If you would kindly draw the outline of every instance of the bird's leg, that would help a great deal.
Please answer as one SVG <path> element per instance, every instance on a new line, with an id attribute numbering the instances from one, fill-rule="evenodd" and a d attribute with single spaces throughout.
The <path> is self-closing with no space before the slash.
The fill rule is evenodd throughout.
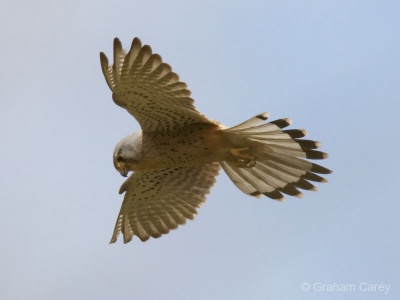
<path id="1" fill-rule="evenodd" d="M 256 161 L 257 157 L 244 152 L 248 150 L 249 150 L 250 147 L 243 147 L 241 148 L 231 148 L 230 151 L 231 153 L 234 157 L 235 158 L 231 163 L 237 167 L 252 168 L 256 163 Z"/>

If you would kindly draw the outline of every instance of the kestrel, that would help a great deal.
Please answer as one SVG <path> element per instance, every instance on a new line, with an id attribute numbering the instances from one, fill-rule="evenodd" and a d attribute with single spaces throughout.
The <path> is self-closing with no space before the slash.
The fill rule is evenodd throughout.
<path id="1" fill-rule="evenodd" d="M 118 236 L 121 231 L 126 244 L 135 236 L 146 242 L 150 237 L 157 238 L 185 223 L 187 219 L 193 219 L 199 207 L 205 202 L 206 196 L 214 184 L 221 166 L 239 190 L 253 197 L 265 196 L 277 200 L 284 200 L 283 194 L 299 197 L 304 195 L 297 189 L 316 190 L 315 186 L 309 181 L 326 182 L 324 178 L 316 174 L 328 174 L 332 171 L 305 159 L 323 159 L 327 157 L 326 153 L 314 150 L 320 146 L 319 142 L 302 139 L 306 134 L 305 130 L 285 129 L 292 122 L 288 119 L 281 119 L 265 123 L 268 118 L 267 113 L 262 113 L 236 126 L 228 128 L 217 122 L 209 119 L 196 109 L 186 84 L 180 81 L 178 75 L 147 45 L 142 46 L 141 42 L 137 37 L 133 40 L 130 50 L 126 53 L 122 48 L 121 42 L 116 38 L 114 42 L 114 63 L 110 67 L 105 53 L 100 53 L 101 67 L 115 103 L 128 111 L 140 124 L 142 131 L 124 137 L 116 146 L 113 156 L 114 166 L 125 178 L 131 170 L 133 172 L 122 185 L 119 192 L 125 194 L 110 244 L 116 242 Z"/>

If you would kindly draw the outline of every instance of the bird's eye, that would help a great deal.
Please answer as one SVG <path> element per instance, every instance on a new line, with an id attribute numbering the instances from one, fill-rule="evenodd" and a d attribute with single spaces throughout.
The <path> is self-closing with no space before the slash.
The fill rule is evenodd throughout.
<path id="1" fill-rule="evenodd" d="M 124 162 L 124 159 L 122 155 L 118 155 L 116 159 L 117 162 Z"/>

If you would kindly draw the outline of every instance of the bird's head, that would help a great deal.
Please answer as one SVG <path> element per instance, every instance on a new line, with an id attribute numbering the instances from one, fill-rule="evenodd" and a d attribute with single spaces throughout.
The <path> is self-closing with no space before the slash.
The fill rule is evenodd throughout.
<path id="1" fill-rule="evenodd" d="M 136 167 L 140 161 L 142 157 L 142 132 L 135 132 L 125 137 L 116 145 L 113 156 L 113 161 L 115 168 L 119 171 L 122 176 L 127 177 L 129 171 L 135 171 Z"/>

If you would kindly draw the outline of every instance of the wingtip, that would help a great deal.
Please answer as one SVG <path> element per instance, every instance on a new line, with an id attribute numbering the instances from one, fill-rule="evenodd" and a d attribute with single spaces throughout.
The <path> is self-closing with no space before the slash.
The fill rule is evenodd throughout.
<path id="1" fill-rule="evenodd" d="M 122 48 L 122 44 L 118 37 L 115 37 L 113 41 L 114 49 L 117 48 Z"/>
<path id="2" fill-rule="evenodd" d="M 100 52 L 100 61 L 103 67 L 104 66 L 108 66 L 108 59 L 105 53 L 104 52 Z"/>
<path id="3" fill-rule="evenodd" d="M 141 42 L 140 38 L 136 37 L 135 36 L 132 42 L 132 43 L 136 43 L 141 44 Z"/>
<path id="4" fill-rule="evenodd" d="M 132 237 L 125 237 L 125 234 L 124 236 L 124 242 L 123 240 L 124 244 L 125 244 L 129 243 L 132 239 Z"/>

